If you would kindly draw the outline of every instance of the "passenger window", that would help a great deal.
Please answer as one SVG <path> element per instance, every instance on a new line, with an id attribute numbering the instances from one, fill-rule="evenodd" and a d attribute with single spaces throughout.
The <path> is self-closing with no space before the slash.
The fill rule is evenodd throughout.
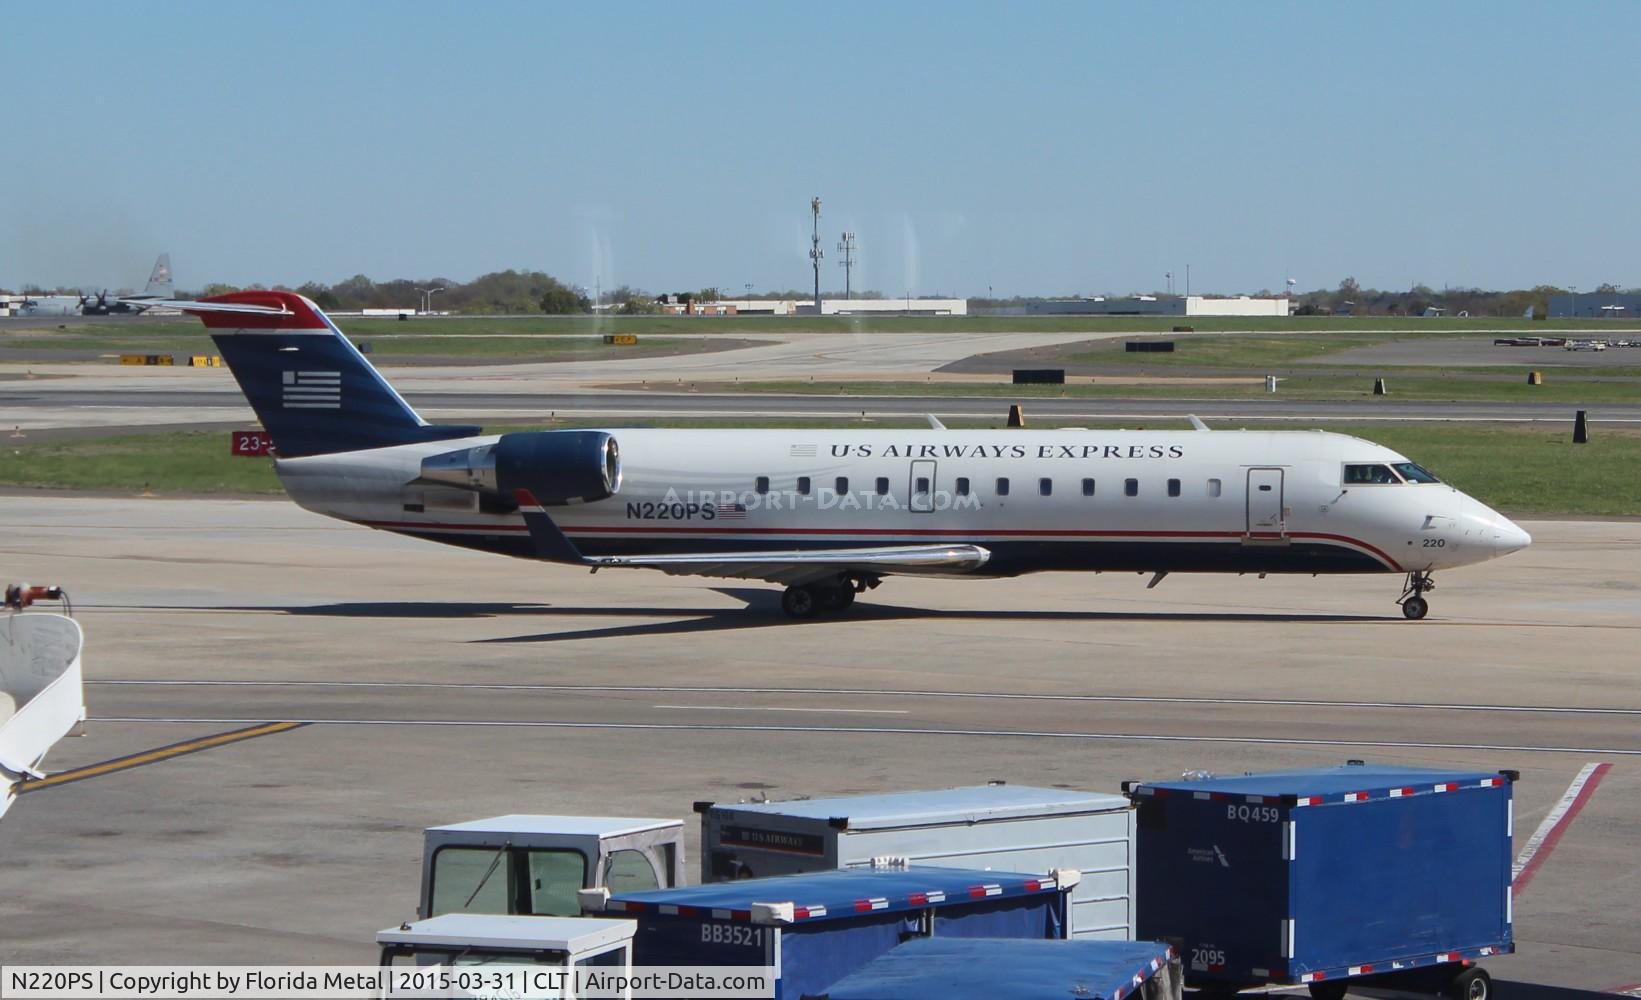
<path id="1" fill-rule="evenodd" d="M 756 493 L 762 495 L 768 493 L 770 482 L 769 477 L 765 476 L 760 476 L 756 478 L 755 487 Z"/>
<path id="2" fill-rule="evenodd" d="M 1082 495 L 1086 497 L 1091 497 L 1095 495 L 1095 480 L 1092 478 L 1084 478 L 1082 481 Z"/>
<path id="3" fill-rule="evenodd" d="M 877 477 L 875 485 L 876 495 L 883 496 L 889 494 L 889 479 L 886 477 Z"/>
<path id="4" fill-rule="evenodd" d="M 660 888 L 653 866 L 641 852 L 631 849 L 614 851 L 609 859 L 606 883 L 612 894 L 616 894 Z"/>
<path id="5" fill-rule="evenodd" d="M 1220 479 L 1216 478 L 1210 478 L 1207 482 L 1207 492 L 1209 497 L 1219 497 L 1222 493 L 1222 484 Z"/>
<path id="6" fill-rule="evenodd" d="M 1125 496 L 1130 497 L 1134 497 L 1138 496 L 1139 490 L 1139 481 L 1133 477 L 1125 480 L 1124 488 Z"/>
<path id="7" fill-rule="evenodd" d="M 837 477 L 835 480 L 835 492 L 840 496 L 848 493 L 849 489 L 849 481 L 847 477 Z"/>
<path id="8" fill-rule="evenodd" d="M 970 492 L 970 485 L 968 477 L 958 477 L 956 480 L 956 494 L 959 496 L 968 496 Z"/>
<path id="9" fill-rule="evenodd" d="M 1344 485 L 1377 485 L 1398 484 L 1400 480 L 1389 466 L 1381 464 L 1345 465 Z"/>
<path id="10" fill-rule="evenodd" d="M 1039 479 L 1039 492 L 1041 496 L 1051 496 L 1053 489 L 1052 479 L 1045 477 Z"/>
<path id="11" fill-rule="evenodd" d="M 797 477 L 796 484 L 796 492 L 800 495 L 806 496 L 810 494 L 811 486 L 811 478 L 806 476 Z"/>
<path id="12" fill-rule="evenodd" d="M 1005 477 L 996 479 L 996 494 L 999 496 L 1007 496 L 1009 492 L 1009 480 Z"/>
<path id="13" fill-rule="evenodd" d="M 930 490 L 930 480 L 926 477 L 917 477 L 915 485 L 915 492 L 917 495 L 924 496 L 928 494 Z"/>
<path id="14" fill-rule="evenodd" d="M 1172 478 L 1167 481 L 1167 493 L 1169 497 L 1176 498 L 1181 496 L 1181 480 L 1176 478 Z"/>
<path id="15" fill-rule="evenodd" d="M 585 884 L 585 860 L 581 852 L 564 850 L 529 850 L 527 857 L 531 914 L 539 915 L 575 917 L 581 916 L 577 893 Z"/>

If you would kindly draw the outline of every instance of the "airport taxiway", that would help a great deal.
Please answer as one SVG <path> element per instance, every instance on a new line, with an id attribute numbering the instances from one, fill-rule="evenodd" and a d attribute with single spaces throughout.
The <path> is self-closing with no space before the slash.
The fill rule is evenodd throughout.
<path id="1" fill-rule="evenodd" d="M 184 501 L 9 495 L 0 576 L 66 585 L 87 633 L 88 735 L 61 743 L 47 763 L 53 773 L 257 725 L 299 724 L 29 793 L 0 824 L 0 934 L 11 962 L 373 962 L 373 933 L 413 914 L 422 826 L 515 811 L 685 816 L 693 801 L 885 791 L 996 779 L 1114 791 L 1123 779 L 1336 763 L 1345 758 L 1518 770 L 1517 848 L 1588 762 L 1615 766 L 1516 903 L 1519 954 L 1490 964 L 1502 978 L 1596 989 L 1641 981 L 1641 931 L 1633 898 L 1641 878 L 1641 578 L 1641 522 L 1529 522 L 1536 545 L 1507 559 L 1441 575 L 1426 622 L 1404 622 L 1394 604 L 1399 578 L 1170 577 L 1150 592 L 1137 575 L 1046 575 L 1011 581 L 887 581 L 845 618 L 792 624 L 779 616 L 776 587 L 615 571 L 597 574 L 445 548 L 321 519 L 283 501 Z"/>

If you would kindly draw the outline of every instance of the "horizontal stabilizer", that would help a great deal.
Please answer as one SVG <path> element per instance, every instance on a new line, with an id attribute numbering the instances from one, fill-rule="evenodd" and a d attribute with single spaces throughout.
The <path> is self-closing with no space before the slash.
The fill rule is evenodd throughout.
<path id="1" fill-rule="evenodd" d="M 252 304 L 202 301 L 166 300 L 163 305 L 168 309 L 178 309 L 192 314 L 219 313 L 279 316 L 294 316 L 293 312 L 281 306 L 258 305 Z M 144 305 L 153 305 L 153 300 L 146 297 L 120 298 L 118 301 Z"/>

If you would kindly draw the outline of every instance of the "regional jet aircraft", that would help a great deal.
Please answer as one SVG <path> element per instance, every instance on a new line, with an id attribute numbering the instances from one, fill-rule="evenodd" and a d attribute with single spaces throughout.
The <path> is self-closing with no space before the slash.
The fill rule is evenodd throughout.
<path id="1" fill-rule="evenodd" d="M 291 497 L 310 510 L 350 522 L 449 544 L 598 569 L 649 568 L 679 574 L 764 580 L 784 585 L 783 608 L 796 619 L 840 611 L 889 576 L 1011 576 L 1039 570 L 1136 571 L 1153 574 L 1152 585 L 1171 572 L 1397 574 L 1407 580 L 1398 603 L 1407 619 L 1424 618 L 1434 571 L 1493 559 L 1529 545 L 1527 532 L 1393 450 L 1353 437 L 1317 431 L 1211 431 L 1193 418 L 1196 431 L 948 430 L 932 419 L 927 430 L 560 430 L 481 435 L 479 427 L 429 424 L 418 416 L 311 300 L 290 292 L 252 291 L 170 305 L 201 317 L 278 451 L 274 468 Z"/>

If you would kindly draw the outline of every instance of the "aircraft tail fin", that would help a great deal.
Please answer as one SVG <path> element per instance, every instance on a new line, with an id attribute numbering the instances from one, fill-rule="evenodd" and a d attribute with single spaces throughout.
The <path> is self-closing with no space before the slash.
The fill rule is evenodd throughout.
<path id="1" fill-rule="evenodd" d="M 289 458 L 474 436 L 481 432 L 481 427 L 465 425 L 430 425 L 418 415 L 311 300 L 292 292 L 259 290 L 233 293 L 195 302 L 181 301 L 167 304 L 200 318 L 206 325 L 223 358 L 270 437 L 279 456 Z"/>
<path id="2" fill-rule="evenodd" d="M 174 289 L 172 281 L 169 253 L 161 253 L 157 259 L 147 284 L 144 290 L 144 294 L 168 299 L 174 297 Z"/>

